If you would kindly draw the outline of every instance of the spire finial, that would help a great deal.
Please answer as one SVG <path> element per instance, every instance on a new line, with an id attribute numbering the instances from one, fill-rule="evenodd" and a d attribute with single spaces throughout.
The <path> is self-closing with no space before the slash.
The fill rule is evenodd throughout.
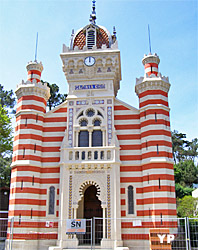
<path id="1" fill-rule="evenodd" d="M 38 38 L 38 31 L 37 33 L 36 42 L 35 55 L 35 62 L 37 62 L 37 52 Z"/>
<path id="2" fill-rule="evenodd" d="M 151 45 L 150 32 L 150 28 L 148 23 L 148 29 L 149 43 L 149 49 L 151 55 Z"/>
<path id="3" fill-rule="evenodd" d="M 96 14 L 95 7 L 95 2 L 97 1 L 93 0 L 92 1 L 93 4 L 92 9 L 92 14 L 90 16 L 90 22 L 94 24 L 97 22 L 95 22 L 96 18 Z"/>

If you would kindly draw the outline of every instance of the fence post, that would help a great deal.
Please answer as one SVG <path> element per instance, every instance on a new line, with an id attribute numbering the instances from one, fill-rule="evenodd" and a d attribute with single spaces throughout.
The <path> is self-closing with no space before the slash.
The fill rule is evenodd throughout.
<path id="1" fill-rule="evenodd" d="M 93 249 L 95 249 L 95 217 L 93 217 L 93 225 L 92 229 L 93 237 Z"/>
<path id="2" fill-rule="evenodd" d="M 190 250 L 189 247 L 189 242 L 188 244 L 189 240 L 188 233 L 189 235 L 188 228 L 188 220 L 187 219 L 189 218 L 185 217 L 184 220 L 185 218 L 185 228 L 186 242 L 186 250 Z"/>
<path id="3" fill-rule="evenodd" d="M 13 236 L 13 231 L 14 221 L 14 217 L 12 217 L 10 223 L 10 229 L 9 242 L 9 250 L 12 250 L 12 246 Z"/>
<path id="4" fill-rule="evenodd" d="M 189 250 L 191 250 L 191 245 L 190 232 L 190 226 L 189 219 L 190 218 L 186 217 L 187 221 L 187 225 L 188 229 L 187 227 L 188 233 L 188 238 L 189 246 Z"/>
<path id="5" fill-rule="evenodd" d="M 93 228 L 93 224 L 92 221 L 93 223 L 93 218 L 90 219 L 91 223 L 91 231 L 90 229 L 91 233 L 91 250 L 92 250 L 93 238 L 92 232 Z"/>

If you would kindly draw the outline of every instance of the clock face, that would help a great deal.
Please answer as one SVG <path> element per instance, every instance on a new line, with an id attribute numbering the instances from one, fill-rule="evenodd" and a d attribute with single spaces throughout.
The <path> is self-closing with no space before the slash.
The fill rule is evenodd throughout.
<path id="1" fill-rule="evenodd" d="M 85 65 L 88 66 L 93 66 L 95 63 L 95 58 L 91 56 L 89 56 L 85 58 L 84 61 Z"/>

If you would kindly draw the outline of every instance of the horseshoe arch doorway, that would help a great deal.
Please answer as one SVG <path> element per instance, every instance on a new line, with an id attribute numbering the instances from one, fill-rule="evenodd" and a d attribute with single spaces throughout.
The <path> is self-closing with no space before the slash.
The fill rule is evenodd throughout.
<path id="1" fill-rule="evenodd" d="M 93 217 L 103 218 L 102 217 L 102 211 L 101 202 L 96 195 L 97 195 L 97 189 L 94 185 L 90 185 L 85 189 L 83 197 L 79 203 L 78 213 L 77 214 L 78 218 L 93 219 Z M 90 245 L 91 243 L 91 231 L 93 232 L 93 228 L 91 229 L 91 223 L 89 219 L 86 223 L 86 234 L 82 235 L 78 235 L 77 237 L 79 241 L 79 245 Z M 103 235 L 103 220 L 101 219 L 96 219 L 95 222 L 95 245 L 99 245 Z"/>

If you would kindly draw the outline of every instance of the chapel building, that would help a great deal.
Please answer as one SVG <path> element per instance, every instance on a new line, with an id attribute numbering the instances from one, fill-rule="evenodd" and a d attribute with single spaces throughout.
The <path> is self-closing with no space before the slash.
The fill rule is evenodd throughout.
<path id="1" fill-rule="evenodd" d="M 144 75 L 136 80 L 135 91 L 139 99 L 139 107 L 135 108 L 120 100 L 116 97 L 120 88 L 121 74 L 121 67 L 120 54 L 115 29 L 112 36 L 106 28 L 96 24 L 95 1 L 93 1 L 93 9 L 89 24 L 72 34 L 70 47 L 63 45 L 61 56 L 64 72 L 69 88 L 67 100 L 50 111 L 46 112 L 47 101 L 51 95 L 46 83 L 41 82 L 42 64 L 36 61 L 28 63 L 27 68 L 28 76 L 27 81 L 23 81 L 17 86 L 16 93 L 18 100 L 17 105 L 11 183 L 9 211 L 9 218 L 14 217 L 12 249 L 47 249 L 51 250 L 80 249 L 84 243 L 89 250 L 91 242 L 88 235 L 86 239 L 81 235 L 66 234 L 67 219 L 85 219 L 100 218 L 95 220 L 95 243 L 99 249 L 135 249 L 144 243 L 145 249 L 149 249 L 148 233 L 149 229 L 147 222 L 155 223 L 156 219 L 166 222 L 170 218 L 176 218 L 176 205 L 171 136 L 169 114 L 168 93 L 170 86 L 168 77 L 162 76 L 158 69 L 160 60 L 157 54 L 148 54 L 143 57 Z M 132 220 L 138 223 L 132 225 Z"/>

